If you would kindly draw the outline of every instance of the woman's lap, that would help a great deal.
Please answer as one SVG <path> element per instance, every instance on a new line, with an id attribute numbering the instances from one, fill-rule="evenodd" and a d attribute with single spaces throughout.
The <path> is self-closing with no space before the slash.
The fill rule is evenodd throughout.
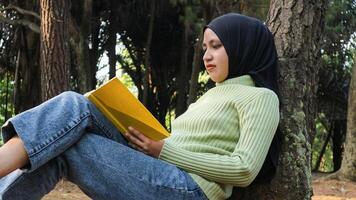
<path id="1" fill-rule="evenodd" d="M 80 186 L 88 195 L 98 196 L 99 194 L 105 194 L 101 198 L 108 199 L 201 199 L 203 195 L 199 187 L 190 176 L 190 175 L 173 165 L 146 155 L 130 148 L 126 146 L 93 134 L 87 134 L 79 141 L 79 145 L 74 146 L 64 155 L 73 168 L 70 167 L 68 171 L 73 173 L 68 173 L 68 179 Z M 95 173 L 89 173 L 80 167 L 84 163 L 88 166 L 87 170 L 91 170 Z M 96 190 L 85 190 L 84 187 L 91 188 L 96 188 Z M 79 165 L 74 167 L 73 163 Z M 109 190 L 111 196 L 107 195 Z M 81 159 L 76 159 L 81 156 Z M 83 182 L 74 181 L 79 180 Z M 95 146 L 95 148 L 90 147 Z"/>
<path id="2" fill-rule="evenodd" d="M 21 182 L 36 180 L 40 177 L 44 179 L 40 172 L 51 174 L 55 172 L 59 176 L 64 176 L 75 183 L 89 195 L 99 199 L 118 199 L 123 194 L 122 198 L 129 199 L 143 198 L 148 199 L 199 199 L 204 197 L 198 186 L 187 173 L 170 164 L 145 155 L 128 147 L 126 141 L 111 123 L 107 121 L 97 109 L 82 96 L 72 92 L 68 92 L 58 96 L 53 99 L 10 120 L 10 125 L 3 127 L 3 136 L 6 141 L 14 134 L 11 130 L 13 126 L 17 133 L 24 141 L 26 150 L 29 154 L 31 165 L 28 171 L 20 176 L 13 184 L 14 189 L 16 184 L 21 188 Z M 53 188 L 52 181 L 58 181 L 61 177 L 52 178 L 51 183 L 44 186 L 49 190 Z M 40 193 L 44 188 L 39 188 Z"/>
<path id="3" fill-rule="evenodd" d="M 74 145 L 59 156 L 32 172 L 28 173 L 23 173 L 9 188 L 4 194 L 3 199 L 28 199 L 31 195 L 35 197 L 40 197 L 52 189 L 57 181 L 64 177 L 76 184 L 90 197 L 94 199 L 206 199 L 199 187 L 187 173 L 168 163 L 156 159 L 111 140 L 91 133 L 87 133 Z"/>

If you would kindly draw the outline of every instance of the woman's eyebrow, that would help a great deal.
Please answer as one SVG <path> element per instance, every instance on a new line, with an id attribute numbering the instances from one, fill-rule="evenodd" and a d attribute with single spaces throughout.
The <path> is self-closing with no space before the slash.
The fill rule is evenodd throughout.
<path id="1" fill-rule="evenodd" d="M 220 43 L 220 40 L 214 38 L 214 39 L 209 40 L 209 42 L 207 43 L 211 44 L 216 43 Z"/>
<path id="2" fill-rule="evenodd" d="M 208 41 L 209 44 L 218 43 L 220 43 L 220 41 L 216 39 L 212 39 Z M 203 41 L 202 47 L 206 47 L 206 43 L 204 42 Z"/>

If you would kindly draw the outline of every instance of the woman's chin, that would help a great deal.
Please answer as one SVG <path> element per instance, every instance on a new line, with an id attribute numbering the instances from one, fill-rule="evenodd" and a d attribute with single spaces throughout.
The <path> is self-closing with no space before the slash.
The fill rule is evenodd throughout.
<path id="1" fill-rule="evenodd" d="M 222 82 L 222 80 L 215 78 L 210 77 L 210 78 L 213 82 L 218 83 Z"/>

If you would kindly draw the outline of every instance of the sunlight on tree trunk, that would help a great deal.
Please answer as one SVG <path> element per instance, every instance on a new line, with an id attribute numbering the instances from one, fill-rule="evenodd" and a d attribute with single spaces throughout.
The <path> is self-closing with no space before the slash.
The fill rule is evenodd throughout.
<path id="1" fill-rule="evenodd" d="M 348 111 L 347 124 L 347 129 L 344 156 L 343 156 L 341 168 L 339 172 L 339 178 L 354 181 L 356 181 L 356 54 L 354 54 L 354 62 L 352 76 L 349 91 Z"/>
<path id="2" fill-rule="evenodd" d="M 42 87 L 41 96 L 42 100 L 44 101 L 66 90 L 70 89 L 69 80 L 69 64 L 70 66 L 69 57 L 68 32 L 70 0 L 60 0 L 56 1 L 48 0 L 41 0 L 41 40 L 41 54 L 40 58 L 41 64 L 41 83 Z"/>

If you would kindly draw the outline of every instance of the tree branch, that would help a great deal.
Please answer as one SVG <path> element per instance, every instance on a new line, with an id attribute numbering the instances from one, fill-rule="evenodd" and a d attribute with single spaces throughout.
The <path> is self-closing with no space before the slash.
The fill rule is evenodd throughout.
<path id="1" fill-rule="evenodd" d="M 37 33 L 40 33 L 40 27 L 36 24 L 30 21 L 22 19 L 14 20 L 9 19 L 0 14 L 0 22 L 9 23 L 7 24 L 16 25 L 20 25 L 24 26 Z"/>
<path id="2" fill-rule="evenodd" d="M 26 10 L 11 4 L 8 5 L 8 6 L 0 10 L 0 11 L 14 9 L 12 10 L 16 10 L 19 13 L 25 15 L 29 15 L 33 16 L 37 19 L 39 20 L 41 19 L 40 15 L 32 11 Z"/>

